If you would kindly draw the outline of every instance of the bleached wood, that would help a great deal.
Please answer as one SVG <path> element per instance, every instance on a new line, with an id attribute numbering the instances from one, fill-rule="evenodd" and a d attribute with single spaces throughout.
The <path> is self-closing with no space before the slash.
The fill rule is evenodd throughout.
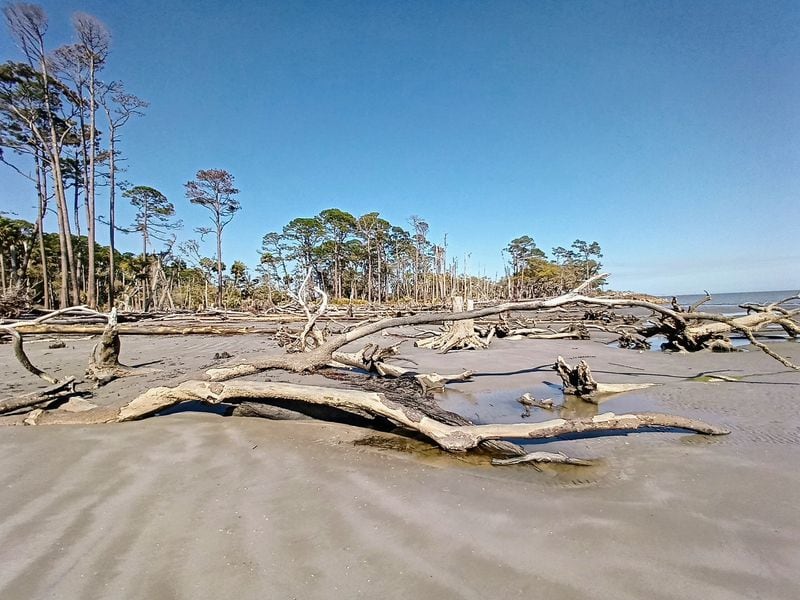
<path id="1" fill-rule="evenodd" d="M 221 383 L 201 381 L 187 381 L 175 387 L 163 387 L 153 388 L 119 409 L 99 408 L 76 413 L 53 412 L 36 415 L 29 424 L 84 423 L 84 424 L 128 421 L 143 418 L 185 401 L 196 400 L 212 404 L 279 399 L 312 403 L 365 412 L 386 418 L 401 426 L 420 432 L 447 451 L 460 452 L 474 448 L 483 441 L 509 439 L 545 439 L 572 433 L 577 434 L 612 430 L 629 431 L 645 428 L 677 428 L 712 435 L 725 435 L 729 430 L 700 421 L 683 417 L 656 413 L 624 414 L 605 413 L 591 418 L 575 419 L 555 419 L 539 423 L 468 425 L 447 425 L 426 416 L 418 410 L 398 404 L 381 393 L 272 382 L 241 381 Z"/>

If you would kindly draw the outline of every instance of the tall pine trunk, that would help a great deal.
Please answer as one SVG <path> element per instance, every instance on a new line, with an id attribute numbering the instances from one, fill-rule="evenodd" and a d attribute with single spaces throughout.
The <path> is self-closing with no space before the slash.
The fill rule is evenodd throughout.
<path id="1" fill-rule="evenodd" d="M 95 241 L 96 237 L 95 216 L 95 178 L 96 138 L 96 112 L 95 95 L 96 91 L 95 72 L 95 62 L 93 57 L 90 61 L 90 75 L 89 86 L 90 104 L 89 108 L 90 120 L 89 162 L 87 188 L 87 221 L 88 251 L 87 256 L 88 264 L 87 299 L 90 308 L 97 308 L 97 303 L 95 277 Z"/>

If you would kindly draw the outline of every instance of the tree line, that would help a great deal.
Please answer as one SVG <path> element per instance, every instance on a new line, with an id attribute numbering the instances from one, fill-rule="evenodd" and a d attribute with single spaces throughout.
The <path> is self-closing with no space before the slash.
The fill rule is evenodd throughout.
<path id="1" fill-rule="evenodd" d="M 123 127 L 134 117 L 141 116 L 149 103 L 126 91 L 122 81 L 106 81 L 101 76 L 109 60 L 111 40 L 107 27 L 91 14 L 74 13 L 72 21 L 76 41 L 49 51 L 46 42 L 48 18 L 41 6 L 16 2 L 2 8 L 6 24 L 24 59 L 0 64 L 0 161 L 31 182 L 38 201 L 34 223 L 3 217 L 0 272 L 3 288 L 26 286 L 33 278 L 36 298 L 47 308 L 85 303 L 92 307 L 114 304 L 117 293 L 127 291 L 130 280 L 137 284 L 131 292 L 143 309 L 151 307 L 158 282 L 164 275 L 158 253 L 150 252 L 156 239 L 174 245 L 174 236 L 164 237 L 180 224 L 170 222 L 175 207 L 158 191 L 148 186 L 133 186 L 120 180 L 122 156 L 120 146 Z M 195 180 L 185 184 L 189 201 L 210 210 L 212 227 L 201 228 L 200 234 L 215 233 L 217 240 L 217 287 L 221 290 L 221 232 L 239 207 L 232 176 L 223 170 L 199 170 Z M 139 232 L 143 239 L 143 251 L 138 266 L 135 261 L 125 261 L 125 266 L 139 269 L 134 273 L 119 270 L 124 256 L 115 251 L 116 232 Z M 118 194 L 120 190 L 137 211 L 134 223 L 122 227 L 116 220 Z M 52 212 L 57 216 L 57 247 L 45 230 L 45 220 Z M 109 243 L 105 248 L 97 244 L 97 226 L 107 227 Z M 97 214 L 101 191 L 105 189 L 108 209 L 104 218 Z M 221 291 L 215 300 L 221 304 Z"/>
<path id="2" fill-rule="evenodd" d="M 76 42 L 49 51 L 46 44 L 48 19 L 41 7 L 16 2 L 2 9 L 10 32 L 25 60 L 0 64 L 0 161 L 30 182 L 37 198 L 36 218 L 29 221 L 0 215 L 0 282 L 3 292 L 20 289 L 46 308 L 83 304 L 95 307 L 118 305 L 133 310 L 210 307 L 263 307 L 282 299 L 311 269 L 314 281 L 336 301 L 441 303 L 456 293 L 479 299 L 504 297 L 521 298 L 560 293 L 599 271 L 601 254 L 599 244 L 576 240 L 569 249 L 555 247 L 550 260 L 529 235 L 513 239 L 503 251 L 508 263 L 503 278 L 469 275 L 468 255 L 448 256 L 447 236 L 438 244 L 429 239 L 429 223 L 414 214 L 404 226 L 390 223 L 375 211 L 358 216 L 334 207 L 311 217 L 299 217 L 263 237 L 260 262 L 252 274 L 243 262 L 235 260 L 228 269 L 223 261 L 223 231 L 240 209 L 233 175 L 222 169 L 201 170 L 184 187 L 189 202 L 207 210 L 209 225 L 195 229 L 201 240 L 211 235 L 216 243 L 214 257 L 203 256 L 198 239 L 177 244 L 175 232 L 182 227 L 173 203 L 155 188 L 121 181 L 121 133 L 131 119 L 143 115 L 148 103 L 127 91 L 121 81 L 106 81 L 101 77 L 109 59 L 111 42 L 106 25 L 91 15 L 77 12 L 72 18 Z M 134 233 L 141 237 L 141 253 L 121 252 L 116 248 L 116 233 Z M 132 224 L 118 224 L 116 215 L 119 193 L 136 211 Z M 47 233 L 44 220 L 55 212 L 58 232 Z M 97 227 L 108 228 L 108 246 L 97 243 Z M 97 213 L 103 196 L 108 206 L 102 218 Z"/>

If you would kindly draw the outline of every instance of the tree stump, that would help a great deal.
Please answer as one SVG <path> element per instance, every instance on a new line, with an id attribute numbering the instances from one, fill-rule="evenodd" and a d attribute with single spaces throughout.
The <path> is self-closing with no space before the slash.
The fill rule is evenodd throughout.
<path id="1" fill-rule="evenodd" d="M 129 368 L 119 363 L 119 354 L 121 346 L 118 329 L 116 308 L 112 308 L 108 321 L 100 340 L 93 348 L 86 372 L 87 377 L 95 382 L 95 387 L 100 387 L 118 378 L 133 374 Z"/>
<path id="2" fill-rule="evenodd" d="M 451 350 L 464 349 L 484 349 L 488 347 L 488 341 L 491 337 L 483 339 L 476 333 L 474 319 L 465 319 L 452 322 L 442 334 L 414 342 L 417 347 L 436 349 L 441 353 L 446 353 Z M 465 302 L 463 297 L 456 295 L 453 299 L 453 313 L 460 313 L 465 311 Z M 466 311 L 474 310 L 474 301 L 469 298 L 466 302 Z"/>
<path id="3" fill-rule="evenodd" d="M 556 370 L 563 382 L 563 392 L 581 397 L 589 397 L 597 391 L 598 385 L 594 379 L 587 363 L 582 359 L 574 368 L 570 365 L 559 355 L 553 368 Z"/>

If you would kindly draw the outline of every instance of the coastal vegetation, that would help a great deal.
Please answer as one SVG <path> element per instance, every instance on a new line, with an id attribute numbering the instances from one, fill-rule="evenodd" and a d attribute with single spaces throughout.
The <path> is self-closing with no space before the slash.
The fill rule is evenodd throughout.
<path id="1" fill-rule="evenodd" d="M 123 179 L 124 128 L 133 118 L 143 116 L 149 103 L 126 90 L 123 82 L 103 80 L 103 73 L 111 58 L 111 39 L 105 24 L 91 15 L 76 13 L 72 21 L 76 42 L 49 50 L 47 14 L 37 5 L 17 3 L 4 7 L 5 20 L 24 60 L 0 64 L 0 162 L 30 183 L 33 215 L 0 214 L 0 292 L 13 293 L 47 309 L 83 304 L 93 308 L 119 307 L 140 310 L 229 308 L 262 309 L 287 298 L 286 291 L 300 280 L 309 267 L 334 302 L 409 302 L 440 305 L 456 293 L 480 299 L 525 298 L 562 293 L 600 272 L 601 245 L 577 239 L 568 247 L 553 248 L 550 258 L 528 234 L 514 239 L 501 251 L 506 258 L 505 274 L 497 278 L 471 272 L 466 257 L 449 255 L 447 240 L 431 240 L 426 218 L 413 214 L 405 224 L 390 223 L 376 211 L 357 216 L 341 208 L 329 208 L 313 216 L 300 216 L 262 237 L 259 265 L 248 265 L 236 258 L 223 262 L 223 230 L 241 209 L 233 174 L 223 169 L 200 169 L 185 186 L 188 202 L 209 211 L 210 227 L 200 227 L 185 236 L 174 202 L 145 181 L 129 183 Z M 141 252 L 119 251 L 119 234 L 141 235 Z M 128 225 L 117 223 L 119 196 L 135 208 L 134 222 Z M 212 235 L 216 243 L 211 257 L 202 252 L 204 236 Z"/>

